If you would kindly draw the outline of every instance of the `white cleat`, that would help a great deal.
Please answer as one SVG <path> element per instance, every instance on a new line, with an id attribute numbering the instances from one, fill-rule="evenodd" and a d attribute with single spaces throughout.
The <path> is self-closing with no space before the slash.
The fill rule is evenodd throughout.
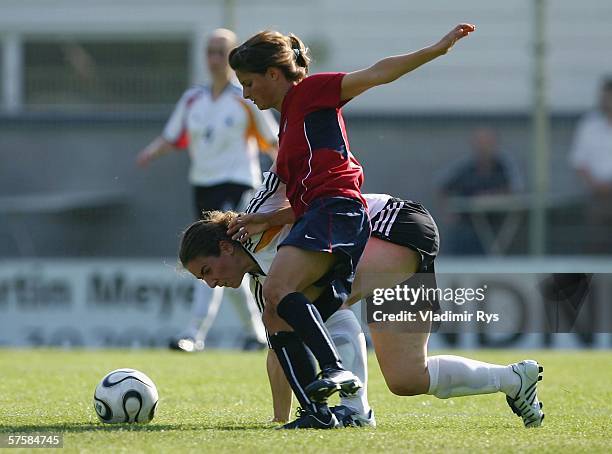
<path id="1" fill-rule="evenodd" d="M 355 410 L 344 405 L 337 405 L 339 406 L 330 407 L 330 409 L 343 427 L 367 427 L 376 428 L 376 420 L 372 409 L 366 414 L 360 413 Z"/>
<path id="2" fill-rule="evenodd" d="M 541 426 L 545 416 L 542 410 L 543 405 L 539 400 L 537 394 L 537 382 L 542 379 L 541 372 L 543 372 L 543 367 L 533 360 L 525 360 L 511 365 L 513 372 L 517 374 L 521 380 L 521 384 L 517 394 L 513 399 L 509 396 L 506 397 L 508 404 L 514 413 L 522 418 L 525 427 L 537 427 Z"/>

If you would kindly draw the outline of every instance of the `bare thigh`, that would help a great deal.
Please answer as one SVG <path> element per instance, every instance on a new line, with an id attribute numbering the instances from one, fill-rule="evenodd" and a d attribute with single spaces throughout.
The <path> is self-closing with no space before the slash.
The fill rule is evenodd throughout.
<path id="1" fill-rule="evenodd" d="M 304 292 L 329 271 L 337 259 L 335 255 L 325 252 L 308 251 L 292 246 L 284 246 L 279 249 L 274 259 L 263 287 L 263 292 L 266 303 L 263 316 L 264 323 L 269 332 L 273 334 L 279 331 L 289 331 L 292 329 L 278 315 L 276 309 L 279 302 L 287 295 L 294 292 Z M 308 296 L 314 295 L 314 291 L 307 291 Z"/>
<path id="2" fill-rule="evenodd" d="M 374 288 L 391 288 L 405 281 L 418 270 L 421 258 L 419 254 L 411 249 L 371 236 L 367 243 L 363 254 L 358 264 L 351 294 L 346 304 L 350 305 L 372 294 Z"/>
<path id="3" fill-rule="evenodd" d="M 394 393 L 400 395 L 416 395 L 426 393 L 429 387 L 429 376 L 427 370 L 427 344 L 431 327 L 431 322 L 415 321 L 417 322 L 378 322 L 369 324 L 372 340 L 379 365 L 389 389 Z M 353 291 L 348 302 L 350 304 L 371 295 L 375 288 L 391 288 L 403 283 L 419 269 L 421 259 L 419 254 L 411 249 L 373 237 L 368 242 L 362 258 L 358 266 Z"/>
<path id="4" fill-rule="evenodd" d="M 424 394 L 429 390 L 429 375 L 427 369 L 427 344 L 431 327 L 431 322 L 418 321 L 407 323 L 399 330 L 396 323 L 380 322 L 368 324 L 378 363 L 389 390 L 395 394 L 405 396 Z"/>

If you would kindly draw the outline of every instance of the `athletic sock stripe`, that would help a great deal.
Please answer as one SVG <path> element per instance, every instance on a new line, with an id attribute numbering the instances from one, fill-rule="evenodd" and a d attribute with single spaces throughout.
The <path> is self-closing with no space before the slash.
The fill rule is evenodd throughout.
<path id="1" fill-rule="evenodd" d="M 325 328 L 321 326 L 317 318 L 314 314 L 313 310 L 314 306 L 311 304 L 306 304 L 307 308 L 310 314 L 312 319 L 322 335 L 334 355 L 336 362 L 339 362 L 340 360 L 339 354 L 336 350 L 335 346 L 331 340 L 327 335 Z"/>
<path id="2" fill-rule="evenodd" d="M 296 389 L 298 389 L 303 398 L 305 402 L 310 402 L 310 400 L 296 378 L 294 370 L 290 360 L 285 348 L 283 347 L 281 350 L 290 372 L 290 375 Z M 315 405 L 311 402 L 311 410 L 316 411 Z"/>

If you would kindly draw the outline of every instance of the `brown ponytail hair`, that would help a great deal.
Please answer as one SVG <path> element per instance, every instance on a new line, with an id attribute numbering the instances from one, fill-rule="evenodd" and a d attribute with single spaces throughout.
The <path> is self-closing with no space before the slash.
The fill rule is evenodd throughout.
<path id="1" fill-rule="evenodd" d="M 280 68 L 288 81 L 298 82 L 307 76 L 310 60 L 309 51 L 301 40 L 294 34 L 284 35 L 276 31 L 266 30 L 256 34 L 230 52 L 229 57 L 229 63 L 233 70 L 260 74 L 264 74 L 270 66 Z"/>
<path id="2" fill-rule="evenodd" d="M 219 242 L 226 241 L 240 245 L 240 243 L 232 239 L 227 234 L 227 230 L 231 221 L 237 217 L 237 213 L 233 212 L 211 211 L 202 212 L 202 218 L 186 228 L 182 235 L 179 252 L 179 259 L 184 268 L 189 262 L 200 256 L 206 257 L 213 256 L 218 257 L 220 254 L 220 249 Z"/>

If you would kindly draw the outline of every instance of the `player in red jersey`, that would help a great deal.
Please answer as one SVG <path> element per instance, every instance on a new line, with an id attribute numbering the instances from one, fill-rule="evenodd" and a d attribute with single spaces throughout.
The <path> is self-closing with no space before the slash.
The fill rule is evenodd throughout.
<path id="1" fill-rule="evenodd" d="M 459 24 L 435 44 L 413 53 L 385 58 L 368 68 L 350 73 L 327 73 L 308 76 L 309 55 L 302 41 L 294 35 L 285 36 L 275 31 L 260 32 L 230 52 L 229 61 L 243 87 L 243 97 L 252 100 L 262 111 L 273 107 L 281 113 L 278 154 L 275 171 L 286 185 L 293 216 L 288 212 L 294 227 L 280 246 L 263 287 L 266 304 L 263 318 L 270 335 L 270 341 L 276 353 L 284 350 L 287 339 L 297 337 L 306 344 L 315 356 L 321 369 L 320 378 L 306 388 L 307 396 L 320 404 L 290 427 L 333 428 L 339 424 L 325 404 L 329 395 L 338 390 L 347 394 L 355 393 L 361 387 L 358 378 L 349 371 L 344 370 L 316 307 L 302 292 L 312 285 L 331 288 L 332 292 L 325 292 L 327 304 L 339 306 L 350 295 L 356 267 L 369 237 L 370 226 L 360 189 L 363 179 L 362 168 L 351 154 L 341 111 L 344 104 L 372 87 L 388 83 L 446 53 L 459 40 L 475 30 L 472 24 Z"/>

